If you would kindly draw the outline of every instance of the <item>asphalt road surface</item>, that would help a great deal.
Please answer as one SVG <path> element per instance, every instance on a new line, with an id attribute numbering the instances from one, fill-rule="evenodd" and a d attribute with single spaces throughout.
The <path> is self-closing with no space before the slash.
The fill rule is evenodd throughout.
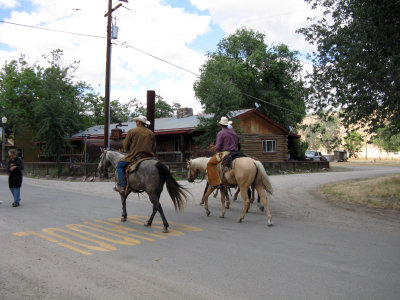
<path id="1" fill-rule="evenodd" d="M 151 204 L 145 196 L 131 195 L 128 199 L 128 222 L 120 223 L 121 208 L 118 194 L 112 191 L 113 183 L 106 182 L 86 183 L 24 178 L 21 206 L 13 209 L 6 176 L 0 176 L 0 251 L 0 299 L 398 299 L 400 292 L 400 213 L 348 206 L 332 202 L 319 193 L 318 186 L 325 183 L 400 172 L 398 167 L 358 167 L 345 172 L 334 172 L 271 176 L 274 193 L 269 199 L 274 226 L 268 228 L 265 215 L 254 204 L 241 224 L 236 222 L 242 208 L 242 200 L 233 201 L 224 219 L 218 217 L 221 210 L 219 199 L 209 198 L 211 214 L 208 218 L 199 202 L 205 184 L 182 182 L 192 194 L 183 213 L 176 213 L 167 192 L 163 192 L 161 202 L 172 230 L 169 234 L 162 234 L 158 216 L 152 228 L 143 227 L 143 221 L 151 214 Z"/>

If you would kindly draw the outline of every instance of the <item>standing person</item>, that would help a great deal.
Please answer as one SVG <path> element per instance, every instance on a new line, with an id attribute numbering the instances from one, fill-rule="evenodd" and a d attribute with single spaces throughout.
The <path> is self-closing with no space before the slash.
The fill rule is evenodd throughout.
<path id="1" fill-rule="evenodd" d="M 14 199 L 14 201 L 12 204 L 13 207 L 18 207 L 20 204 L 20 189 L 22 184 L 23 178 L 22 170 L 24 169 L 24 165 L 23 161 L 19 156 L 18 158 L 18 153 L 16 149 L 10 149 L 8 152 L 10 159 L 7 166 L 7 170 L 9 175 L 9 187 Z"/>
<path id="2" fill-rule="evenodd" d="M 216 168 L 217 164 L 221 161 L 223 157 L 231 152 L 237 152 L 239 149 L 239 139 L 237 134 L 233 129 L 228 129 L 228 126 L 232 124 L 232 121 L 230 121 L 225 117 L 221 117 L 221 119 L 219 122 L 221 130 L 217 134 L 216 144 L 214 148 L 217 152 L 209 161 L 207 164 L 207 171 L 208 181 L 209 185 L 213 187 L 217 187 L 221 185 L 221 179 Z"/>
<path id="3" fill-rule="evenodd" d="M 117 166 L 117 171 L 119 184 L 113 189 L 120 193 L 125 192 L 126 186 L 127 185 L 125 176 L 124 171 L 125 167 L 131 163 L 147 157 L 155 157 L 156 147 L 156 142 L 154 133 L 150 129 L 146 128 L 146 125 L 150 125 L 150 123 L 145 116 L 139 116 L 133 119 L 133 121 L 136 121 L 136 128 L 130 129 L 123 143 L 123 148 L 126 155 L 119 162 Z"/>

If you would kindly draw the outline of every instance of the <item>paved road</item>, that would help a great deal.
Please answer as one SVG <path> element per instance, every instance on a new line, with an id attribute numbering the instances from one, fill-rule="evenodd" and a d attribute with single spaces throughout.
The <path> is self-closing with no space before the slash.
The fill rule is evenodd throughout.
<path id="1" fill-rule="evenodd" d="M 274 223 L 272 228 L 267 228 L 265 215 L 254 206 L 241 224 L 235 223 L 242 207 L 242 201 L 233 202 L 224 219 L 217 218 L 220 212 L 219 199 L 210 199 L 211 216 L 207 217 L 199 202 L 204 183 L 191 184 L 183 182 L 192 194 L 184 213 L 175 213 L 169 197 L 163 192 L 162 205 L 173 230 L 169 235 L 161 234 L 161 227 L 146 228 L 142 226 L 143 218 L 150 214 L 151 207 L 146 197 L 130 196 L 128 202 L 129 223 L 119 223 L 120 202 L 110 183 L 62 182 L 25 178 L 22 194 L 22 206 L 17 208 L 12 208 L 6 176 L 0 176 L 0 222 L 0 299 L 396 299 L 400 293 L 400 217 L 398 213 L 339 206 L 326 200 L 318 191 L 318 186 L 324 183 L 400 172 L 400 168 L 386 167 L 359 167 L 347 172 L 314 173 L 297 175 L 272 176 L 271 180 L 275 191 L 269 201 Z"/>

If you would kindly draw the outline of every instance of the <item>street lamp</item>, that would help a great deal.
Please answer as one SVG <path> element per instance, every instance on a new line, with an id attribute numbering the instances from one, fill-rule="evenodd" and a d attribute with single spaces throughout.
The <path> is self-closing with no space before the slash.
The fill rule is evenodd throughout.
<path id="1" fill-rule="evenodd" d="M 7 119 L 4 115 L 1 120 L 2 122 L 2 155 L 1 159 L 3 164 L 4 164 L 5 158 L 5 124 L 7 123 Z"/>

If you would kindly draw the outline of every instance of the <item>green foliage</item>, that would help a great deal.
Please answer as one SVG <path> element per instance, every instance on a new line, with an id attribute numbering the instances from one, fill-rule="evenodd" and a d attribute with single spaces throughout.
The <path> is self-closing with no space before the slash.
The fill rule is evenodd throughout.
<path id="1" fill-rule="evenodd" d="M 344 147 L 347 151 L 349 153 L 349 157 L 356 157 L 358 152 L 361 150 L 363 141 L 363 138 L 361 134 L 355 130 L 349 133 L 348 133 L 346 137 L 344 137 L 344 141 L 345 141 Z"/>
<path id="2" fill-rule="evenodd" d="M 25 60 L 24 56 L 21 56 L 18 61 L 14 60 L 4 65 L 0 72 L 0 107 L 2 114 L 8 118 L 6 129 L 7 135 L 20 133 L 25 126 L 31 126 L 34 121 L 31 116 L 34 101 L 39 99 L 38 88 L 40 85 L 40 80 L 36 74 L 38 72 L 38 68 L 34 66 L 29 66 Z"/>
<path id="3" fill-rule="evenodd" d="M 156 94 L 155 111 L 154 117 L 157 119 L 158 118 L 162 118 L 173 117 L 177 110 L 181 108 L 180 104 L 176 102 L 174 102 L 172 106 L 167 103 L 161 96 Z M 136 117 L 140 115 L 142 115 L 146 116 L 147 112 L 147 110 L 146 105 L 142 104 L 139 100 L 135 99 L 131 101 L 131 107 L 133 110 L 133 112 L 131 112 L 131 117 Z"/>
<path id="4" fill-rule="evenodd" d="M 309 143 L 305 141 L 304 142 L 299 139 L 294 139 L 292 143 L 289 147 L 291 150 L 292 148 L 293 159 L 301 160 L 305 160 L 305 153 L 308 148 L 309 150 Z"/>
<path id="5" fill-rule="evenodd" d="M 77 61 L 65 67 L 61 63 L 63 54 L 62 50 L 53 50 L 49 59 L 49 67 L 45 68 L 38 66 L 29 66 L 23 55 L 18 61 L 6 62 L 0 73 L 0 107 L 9 120 L 6 127 L 8 134 L 18 135 L 24 127 L 29 126 L 33 131 L 37 140 L 45 142 L 45 154 L 55 156 L 57 161 L 60 161 L 61 154 L 69 147 L 66 139 L 90 123 L 86 114 L 87 106 L 86 98 L 94 98 L 92 94 L 84 93 L 90 88 L 83 82 L 73 83 L 73 74 L 77 67 Z"/>
<path id="6" fill-rule="evenodd" d="M 341 144 L 340 131 L 340 121 L 336 115 L 332 115 L 328 116 L 324 116 L 316 122 L 312 124 L 308 125 L 303 125 L 305 139 L 308 143 L 311 149 L 317 150 L 321 147 L 325 148 L 328 154 L 337 148 Z"/>
<path id="7" fill-rule="evenodd" d="M 51 53 L 52 57 L 50 63 L 50 67 L 38 70 L 37 76 L 40 81 L 40 88 L 38 91 L 39 98 L 33 103 L 33 111 L 35 122 L 34 126 L 35 132 L 35 138 L 41 141 L 46 141 L 44 148 L 46 155 L 55 156 L 57 162 L 61 162 L 61 154 L 65 153 L 68 146 L 66 138 L 70 137 L 74 133 L 82 129 L 83 123 L 81 116 L 83 107 L 80 96 L 85 88 L 85 84 L 74 84 L 72 81 L 72 74 L 75 70 L 75 64 L 65 67 L 61 66 L 61 60 L 63 54 L 61 50 L 56 50 Z"/>
<path id="8" fill-rule="evenodd" d="M 194 85 L 195 94 L 204 108 L 205 114 L 213 114 L 213 118 L 201 118 L 199 128 L 205 130 L 205 134 L 200 137 L 199 141 L 205 144 L 213 142 L 219 128 L 215 123 L 223 116 L 230 117 L 230 111 L 252 108 L 256 108 L 264 114 L 286 128 L 290 126 L 294 128 L 300 123 L 305 115 L 305 99 L 307 95 L 307 91 L 301 78 L 301 65 L 297 57 L 297 52 L 291 52 L 286 45 L 280 45 L 268 47 L 265 43 L 263 34 L 247 29 L 240 29 L 234 34 L 219 42 L 216 52 L 208 54 L 208 59 L 201 69 L 201 75 Z"/>
<path id="9" fill-rule="evenodd" d="M 372 143 L 381 149 L 382 149 L 389 153 L 390 152 L 399 152 L 400 150 L 400 134 L 393 134 L 393 132 L 390 127 L 385 127 L 383 128 L 379 128 L 376 135 L 373 139 Z"/>
<path id="10" fill-rule="evenodd" d="M 400 35 L 400 6 L 398 0 L 304 0 L 313 5 L 313 8 L 321 7 L 326 11 L 324 16 L 321 20 L 315 21 L 309 28 L 302 28 L 297 31 L 302 33 L 310 43 L 317 45 L 318 51 L 312 55 L 314 66 L 313 72 L 310 76 L 312 92 L 309 103 L 310 107 L 321 113 L 325 110 L 331 109 L 342 109 L 344 121 L 347 127 L 351 124 L 369 125 L 371 133 L 388 122 L 398 132 L 400 132 L 400 90 L 399 81 L 400 49 L 399 45 Z"/>

